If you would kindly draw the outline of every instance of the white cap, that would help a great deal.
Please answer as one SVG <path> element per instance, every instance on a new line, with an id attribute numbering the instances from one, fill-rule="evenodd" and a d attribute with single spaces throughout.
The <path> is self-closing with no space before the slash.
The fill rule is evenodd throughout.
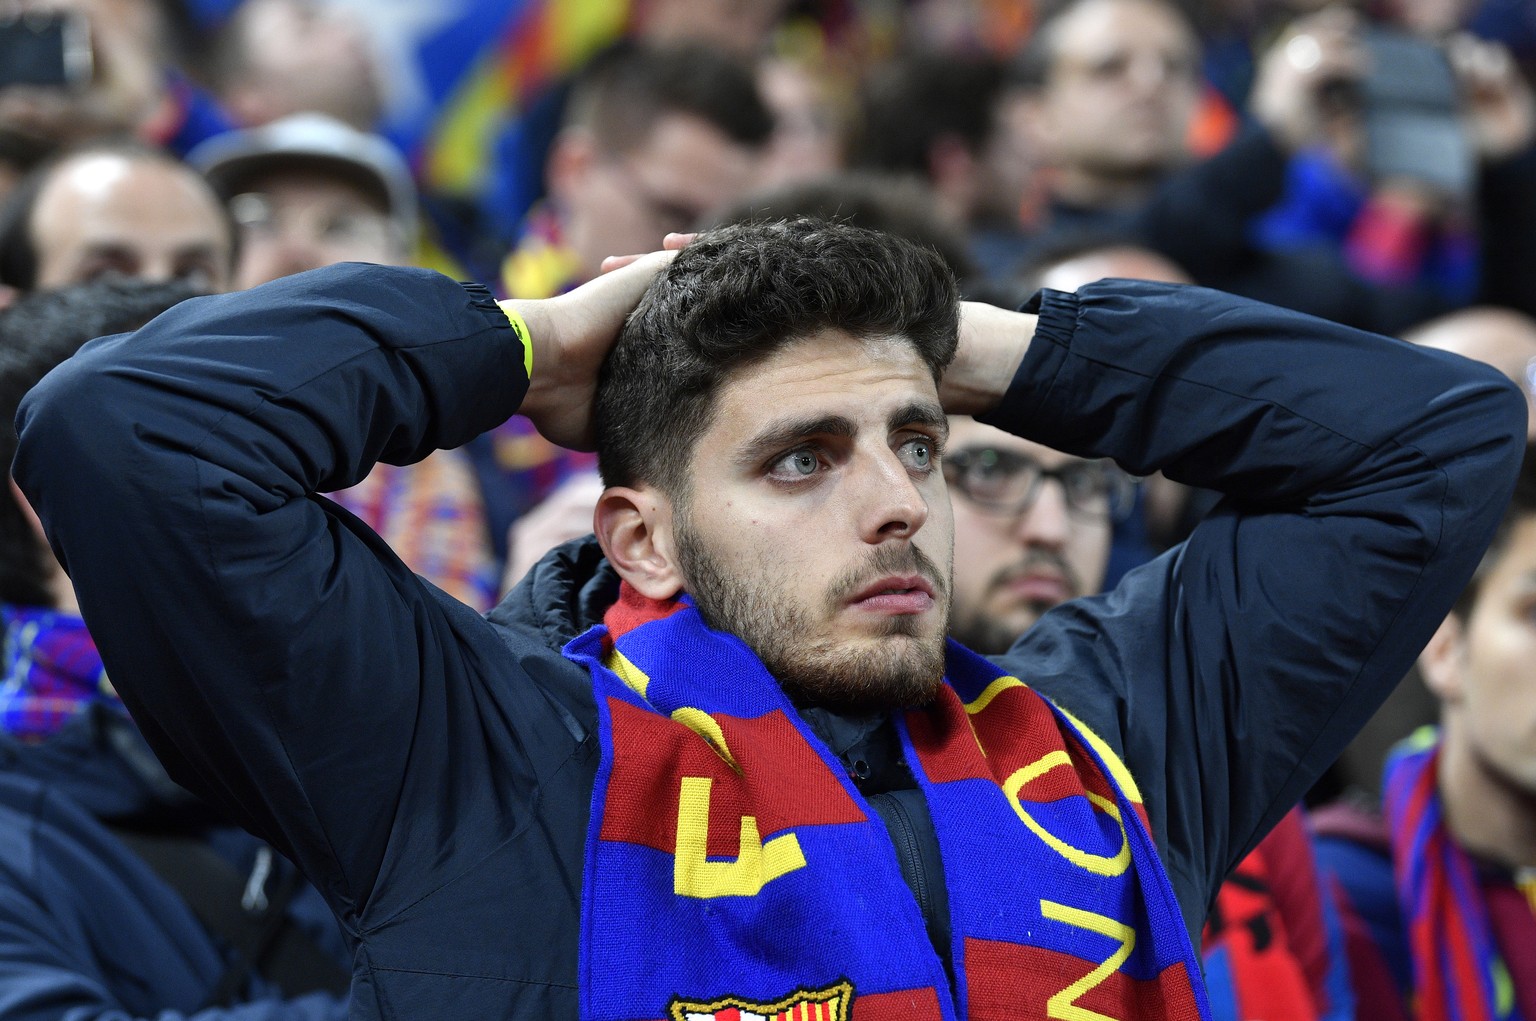
<path id="1" fill-rule="evenodd" d="M 408 166 L 394 146 L 381 136 L 360 131 L 332 117 L 318 113 L 298 113 L 259 127 L 230 131 L 205 140 L 189 153 L 186 160 L 204 175 L 227 200 L 247 190 L 251 182 L 273 171 L 310 167 L 351 180 L 380 198 L 408 244 L 415 236 L 417 221 L 417 192 Z"/>

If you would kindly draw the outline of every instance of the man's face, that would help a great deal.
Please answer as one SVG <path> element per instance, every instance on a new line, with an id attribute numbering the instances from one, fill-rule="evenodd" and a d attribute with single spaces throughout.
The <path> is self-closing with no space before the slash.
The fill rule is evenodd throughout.
<path id="1" fill-rule="evenodd" d="M 87 281 L 111 272 L 155 282 L 186 279 L 216 292 L 228 288 L 232 241 L 225 218 L 211 189 L 191 170 L 166 161 L 103 153 L 84 155 L 61 164 L 38 195 L 30 221 L 30 233 L 38 258 L 37 288 L 49 289 Z"/>
<path id="2" fill-rule="evenodd" d="M 947 426 L 930 372 L 907 341 L 891 338 L 858 340 L 830 331 L 790 344 L 721 387 L 712 425 L 698 441 L 691 464 L 690 497 L 673 518 L 677 559 L 690 591 L 710 626 L 742 637 L 797 702 L 847 709 L 880 710 L 927 702 L 942 677 L 954 529 L 938 455 Z"/>
<path id="3" fill-rule="evenodd" d="M 231 209 L 242 230 L 242 247 L 237 282 L 242 289 L 303 271 L 350 261 L 392 265 L 406 262 L 405 244 L 387 213 L 370 195 L 346 181 L 321 173 L 294 170 L 271 173 L 256 181 L 248 191 L 231 199 Z"/>
<path id="4" fill-rule="evenodd" d="M 757 151 L 736 143 L 708 122 L 690 115 L 675 114 L 662 117 L 644 144 L 626 153 L 607 153 L 593 148 L 580 173 L 568 180 L 552 181 L 552 188 L 566 209 L 568 241 L 579 255 L 583 277 L 595 276 L 604 256 L 655 250 L 666 233 L 692 231 L 707 214 L 745 195 L 755 184 Z"/>
<path id="5" fill-rule="evenodd" d="M 950 474 L 955 524 L 954 599 L 951 633 L 959 642 L 987 655 L 1004 651 L 1048 609 L 1073 598 L 1100 590 L 1110 549 L 1111 527 L 1109 514 L 1084 513 L 1069 507 L 1064 483 L 1041 479 L 1028 506 L 1013 511 L 987 507 L 965 494 L 968 487 L 984 497 L 1008 491 L 1007 474 L 1030 470 L 1031 463 L 1051 472 L 1065 468 L 1091 473 L 1104 469 L 1100 464 L 1061 453 L 966 418 L 953 418 L 945 470 Z"/>
<path id="6" fill-rule="evenodd" d="M 302 111 L 319 111 L 336 117 L 362 130 L 373 130 L 383 107 L 381 79 L 367 27 L 348 5 L 307 0 L 247 0 L 242 14 L 244 75 L 227 96 L 241 122 L 257 124 Z"/>
<path id="7" fill-rule="evenodd" d="M 1157 0 L 1089 0 L 1068 13 L 1055 27 L 1054 58 L 1039 103 L 1042 137 L 1051 163 L 1120 179 L 1155 175 L 1186 156 L 1185 134 L 1198 98 L 1198 52 L 1195 38 L 1179 16 Z"/>
<path id="8" fill-rule="evenodd" d="M 1437 691 L 1443 701 L 1447 740 L 1464 742 L 1473 759 L 1484 773 L 1528 796 L 1536 796 L 1536 517 L 1528 516 L 1516 523 L 1504 552 L 1484 577 L 1466 622 L 1462 640 L 1454 650 L 1451 687 Z"/>

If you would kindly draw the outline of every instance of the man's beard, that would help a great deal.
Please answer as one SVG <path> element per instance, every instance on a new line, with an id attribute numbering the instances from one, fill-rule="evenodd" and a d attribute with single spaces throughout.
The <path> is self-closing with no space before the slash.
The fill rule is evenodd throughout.
<path id="1" fill-rule="evenodd" d="M 1071 599 L 1083 593 L 1077 574 L 1063 557 L 1051 551 L 1036 548 L 1029 551 L 1023 561 L 997 571 L 989 579 L 976 606 L 963 606 L 952 611 L 951 634 L 957 642 L 982 655 L 1001 655 L 1048 610 L 1060 603 L 1056 601 L 1032 600 L 1024 604 L 1031 612 L 1030 620 L 1022 624 L 991 615 L 987 608 L 995 591 L 1045 565 L 1059 573 L 1066 583 Z"/>
<path id="2" fill-rule="evenodd" d="M 934 563 L 912 544 L 881 546 L 866 562 L 836 580 L 822 599 L 825 614 L 818 619 L 798 604 L 722 563 L 681 520 L 676 531 L 678 561 L 688 581 L 688 588 L 706 624 L 718 631 L 733 634 L 746 643 L 797 706 L 820 706 L 842 712 L 874 712 L 921 705 L 931 701 L 942 683 L 949 584 Z M 923 623 L 915 616 L 891 616 L 884 622 L 882 635 L 889 638 L 874 645 L 818 632 L 853 595 L 874 579 L 895 574 L 922 574 L 933 586 L 935 599 L 945 611 L 945 626 L 926 636 Z"/>

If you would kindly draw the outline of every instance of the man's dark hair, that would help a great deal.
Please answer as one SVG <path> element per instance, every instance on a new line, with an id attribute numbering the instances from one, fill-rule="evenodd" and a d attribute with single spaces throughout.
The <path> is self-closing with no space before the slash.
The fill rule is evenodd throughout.
<path id="1" fill-rule="evenodd" d="M 898 237 L 842 223 L 800 218 L 729 226 L 699 235 L 653 282 L 626 323 L 600 374 L 596 404 L 597 443 L 603 481 L 608 485 L 653 484 L 682 505 L 689 496 L 688 462 L 697 440 L 710 426 L 718 392 L 727 381 L 791 342 L 831 328 L 859 337 L 899 336 L 909 340 L 937 382 L 956 351 L 959 311 L 955 279 L 937 253 Z"/>
<path id="2" fill-rule="evenodd" d="M 97 337 L 135 330 L 169 307 L 200 292 L 183 282 L 153 284 L 115 276 L 67 288 L 25 295 L 0 313 L 0 457 L 9 470 L 18 444 L 14 423 L 23 396 L 56 366 L 69 358 L 86 342 Z M 0 603 L 46 607 L 54 602 L 46 584 L 50 574 L 47 556 L 9 485 L 0 499 Z"/>
<path id="3" fill-rule="evenodd" d="M 699 46 L 635 46 L 616 49 L 584 70 L 576 81 L 567 111 L 566 123 L 588 127 L 600 145 L 611 152 L 626 152 L 643 144 L 662 117 L 679 114 L 695 116 L 712 125 L 736 143 L 756 148 L 765 144 L 773 131 L 773 118 L 760 93 L 751 69 L 744 63 L 712 49 Z"/>
<path id="4" fill-rule="evenodd" d="M 1451 612 L 1464 621 L 1469 617 L 1476 603 L 1487 575 L 1494 569 L 1507 551 L 1514 531 L 1523 521 L 1536 515 L 1536 445 L 1528 445 L 1514 491 L 1492 539 L 1471 579 L 1458 598 Z"/>
<path id="5" fill-rule="evenodd" d="M 1022 89 L 1035 90 L 1043 88 L 1049 81 L 1056 57 L 1056 46 L 1059 24 L 1068 13 L 1084 0 L 1060 0 L 1060 2 L 1049 3 L 1037 12 L 1037 19 L 1028 38 L 1007 66 L 1007 77 L 1011 84 Z"/>
<path id="6" fill-rule="evenodd" d="M 89 141 L 78 146 L 55 152 L 31 170 L 8 196 L 0 210 L 0 283 L 24 291 L 32 290 L 36 285 L 39 257 L 31 226 L 32 216 L 40 194 L 61 166 L 80 157 L 103 154 L 118 155 L 130 160 L 161 163 L 171 167 L 180 167 L 193 178 L 201 176 L 168 151 L 132 138 L 106 138 Z M 240 234 L 238 225 L 210 185 L 210 199 L 221 214 L 230 238 L 231 269 L 238 256 Z"/>
<path id="7" fill-rule="evenodd" d="M 957 137 L 971 152 L 982 152 L 996 132 L 995 109 L 1005 83 L 1003 64 L 992 57 L 921 53 L 879 66 L 861 85 L 859 127 L 850 147 L 850 162 L 857 167 L 885 172 L 916 175 L 926 182 L 931 178 L 929 161 L 934 144 L 946 136 Z"/>

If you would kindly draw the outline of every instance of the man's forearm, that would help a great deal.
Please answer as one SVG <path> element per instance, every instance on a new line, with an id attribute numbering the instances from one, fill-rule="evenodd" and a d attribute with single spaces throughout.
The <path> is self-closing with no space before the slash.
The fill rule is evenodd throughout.
<path id="1" fill-rule="evenodd" d="M 380 459 L 403 463 L 466 440 L 514 412 L 525 385 L 522 350 L 496 303 L 433 273 L 341 265 L 238 294 L 185 302 L 133 335 L 94 343 L 46 379 L 23 404 L 15 475 L 43 521 L 114 681 L 172 775 L 311 864 L 335 850 L 310 824 L 310 807 L 328 798 L 368 802 L 327 771 L 345 772 L 345 762 L 294 755 L 295 747 L 327 747 L 339 719 L 366 732 L 382 747 L 403 747 L 410 741 L 411 708 L 424 694 L 420 659 L 453 655 L 422 621 L 434 610 L 429 596 L 404 566 L 311 494 L 356 483 Z M 366 848 L 388 827 L 387 812 L 367 812 L 353 835 Z M 397 778 L 375 770 L 383 805 Z"/>
<path id="2" fill-rule="evenodd" d="M 1136 776 L 1159 777 L 1167 803 L 1153 811 L 1165 848 L 1214 885 L 1259 834 L 1299 798 L 1398 681 L 1471 574 L 1496 524 L 1518 468 L 1525 431 L 1525 403 L 1513 386 L 1488 367 L 1204 289 L 1115 281 L 1086 286 L 1075 295 L 1046 292 L 1027 357 L 990 423 L 1079 456 L 1111 457 L 1136 474 L 1155 472 L 1229 496 L 1178 550 L 1128 579 L 1107 606 L 1048 614 L 1018 647 L 1019 669 L 1033 670 L 1042 689 L 1089 715 L 1107 732 L 1124 734 L 1128 762 Z M 1093 661 L 1109 665 L 1096 696 L 1081 675 L 1052 676 L 1051 659 L 1030 653 L 1090 641 Z M 1204 910 L 1204 901 L 1185 905 L 1191 920 Z M 1200 756 L 1175 754 L 1198 743 Z"/>
<path id="3" fill-rule="evenodd" d="M 1113 457 L 1136 475 L 1160 470 L 1178 481 L 1231 493 L 1247 500 L 1281 503 L 1304 500 L 1354 472 L 1368 453 L 1391 445 L 1419 451 L 1430 463 L 1456 461 L 1467 449 L 1499 444 L 1517 452 L 1525 412 L 1519 393 L 1492 369 L 1300 314 L 1204 289 L 1128 281 L 1090 283 L 1075 295 L 1045 291 L 1029 353 L 999 406 L 983 417 L 991 423 L 1077 455 Z"/>

